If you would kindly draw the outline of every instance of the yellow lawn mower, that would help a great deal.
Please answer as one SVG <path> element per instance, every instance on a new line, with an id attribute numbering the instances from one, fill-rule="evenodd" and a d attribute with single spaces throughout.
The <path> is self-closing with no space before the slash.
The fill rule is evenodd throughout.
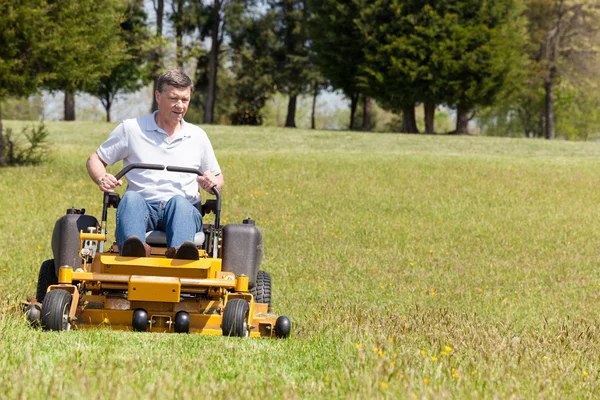
<path id="1" fill-rule="evenodd" d="M 146 232 L 146 242 L 153 248 L 149 256 L 137 257 L 120 256 L 116 243 L 106 246 L 107 209 L 118 206 L 121 197 L 116 193 L 104 193 L 104 198 L 101 223 L 83 210 L 72 208 L 55 223 L 52 239 L 53 258 L 42 263 L 39 273 L 36 298 L 24 303 L 24 308 L 29 321 L 51 331 L 104 327 L 122 330 L 207 334 L 243 337 L 271 337 L 286 338 L 290 335 L 291 324 L 288 317 L 271 315 L 271 279 L 268 273 L 259 269 L 263 254 L 262 234 L 251 219 L 245 219 L 242 224 L 220 225 L 221 197 L 216 187 L 212 189 L 216 198 L 207 200 L 201 207 L 202 216 L 212 212 L 215 216 L 214 224 L 205 224 L 194 240 L 199 253 L 199 260 L 166 258 L 166 233 L 158 231 Z M 164 170 L 202 175 L 197 169 L 150 164 L 130 164 L 115 175 L 118 180 L 133 169 Z"/>

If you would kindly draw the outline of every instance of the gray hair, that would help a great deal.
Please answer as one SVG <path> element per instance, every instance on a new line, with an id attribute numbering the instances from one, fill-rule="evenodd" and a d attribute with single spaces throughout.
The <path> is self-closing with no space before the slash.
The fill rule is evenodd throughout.
<path id="1" fill-rule="evenodd" d="M 167 71 L 160 76 L 157 81 L 157 89 L 159 93 L 163 93 L 167 86 L 171 86 L 180 89 L 191 88 L 191 92 L 195 91 L 194 90 L 194 85 L 191 79 L 183 71 L 176 69 Z"/>

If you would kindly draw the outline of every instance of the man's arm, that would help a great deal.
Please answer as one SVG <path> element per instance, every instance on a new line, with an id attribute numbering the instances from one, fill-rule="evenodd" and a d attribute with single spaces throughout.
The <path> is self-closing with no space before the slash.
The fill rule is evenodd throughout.
<path id="1" fill-rule="evenodd" d="M 98 185 L 100 190 L 104 192 L 114 192 L 115 187 L 123 184 L 122 180 L 118 180 L 111 174 L 106 171 L 107 164 L 94 151 L 89 157 L 86 163 L 87 170 L 89 175 L 94 182 Z"/>

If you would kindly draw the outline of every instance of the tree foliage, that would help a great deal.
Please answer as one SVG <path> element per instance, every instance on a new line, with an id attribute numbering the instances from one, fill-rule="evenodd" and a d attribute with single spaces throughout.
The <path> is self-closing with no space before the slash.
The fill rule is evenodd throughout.
<path id="1" fill-rule="evenodd" d="M 459 115 L 478 106 L 491 104 L 501 89 L 518 53 L 518 6 L 513 0 L 501 0 L 489 2 L 483 0 L 455 1 L 415 1 L 377 0 L 372 2 L 363 2 L 359 26 L 366 39 L 364 72 L 366 77 L 363 82 L 364 87 L 371 90 L 378 103 L 391 110 L 409 112 L 418 103 L 446 104 L 457 108 Z"/>
<path id="2" fill-rule="evenodd" d="M 365 58 L 364 48 L 366 44 L 365 39 L 356 22 L 360 15 L 360 4 L 354 1 L 342 2 L 335 0 L 310 0 L 309 4 L 311 13 L 309 27 L 311 46 L 311 51 L 315 54 L 314 58 L 317 66 L 334 90 L 341 90 L 351 102 L 351 114 L 349 128 L 353 129 L 358 98 L 361 93 L 368 92 L 367 88 L 360 86 L 360 78 Z"/>
<path id="3" fill-rule="evenodd" d="M 90 83 L 85 87 L 85 91 L 98 98 L 99 98 L 106 111 L 106 121 L 111 122 L 110 112 L 113 102 L 118 95 L 135 92 L 150 82 L 151 78 L 151 68 L 148 55 L 150 34 L 147 27 L 147 15 L 144 9 L 143 0 L 127 0 L 122 11 L 124 20 L 120 24 L 121 30 L 119 36 L 125 46 L 125 53 L 120 61 L 109 73 L 101 75 L 99 79 Z"/>
<path id="4" fill-rule="evenodd" d="M 263 109 L 267 100 L 274 90 L 274 83 L 273 74 L 274 66 L 273 49 L 277 40 L 273 30 L 277 16 L 272 12 L 259 16 L 250 16 L 239 25 L 237 30 L 232 36 L 231 46 L 232 50 L 232 71 L 235 77 L 235 84 L 233 88 L 234 98 L 234 110 L 231 115 L 231 122 L 235 125 L 261 125 L 263 121 Z"/>
<path id="5" fill-rule="evenodd" d="M 66 95 L 74 95 L 77 91 L 82 90 L 103 76 L 109 75 L 113 67 L 117 65 L 127 54 L 120 34 L 122 18 L 121 0 L 98 0 L 94 1 L 80 0 L 48 0 L 48 15 L 52 23 L 43 40 L 46 45 L 45 51 L 44 68 L 53 71 L 49 79 L 45 81 L 45 86 L 52 91 L 65 91 Z M 66 120 L 72 119 L 67 109 Z"/>

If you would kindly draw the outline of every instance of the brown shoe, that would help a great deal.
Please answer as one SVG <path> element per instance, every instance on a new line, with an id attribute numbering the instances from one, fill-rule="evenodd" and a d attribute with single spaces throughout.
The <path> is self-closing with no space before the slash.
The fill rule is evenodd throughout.
<path id="1" fill-rule="evenodd" d="M 168 258 L 180 259 L 191 260 L 199 260 L 199 255 L 198 250 L 196 246 L 193 242 L 189 241 L 185 241 L 179 248 L 172 247 L 168 249 L 164 255 Z"/>
<path id="2" fill-rule="evenodd" d="M 121 251 L 121 256 L 136 257 L 149 257 L 151 254 L 151 247 L 147 243 L 143 242 L 136 236 L 131 236 L 124 242 L 123 247 Z"/>
<path id="3" fill-rule="evenodd" d="M 166 250 L 165 255 L 166 258 L 174 258 L 177 252 L 177 248 L 175 247 L 171 247 Z"/>

